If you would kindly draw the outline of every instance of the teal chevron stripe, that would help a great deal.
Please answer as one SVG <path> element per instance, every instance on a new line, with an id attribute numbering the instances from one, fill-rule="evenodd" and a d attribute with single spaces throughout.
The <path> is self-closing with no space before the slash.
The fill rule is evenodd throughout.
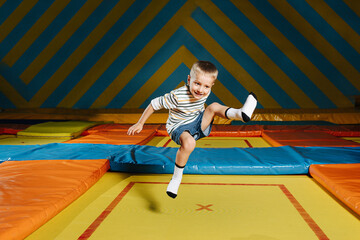
<path id="1" fill-rule="evenodd" d="M 335 105 L 314 85 L 312 81 L 307 78 L 298 68 L 296 65 L 295 65 L 265 36 L 239 11 L 235 11 L 236 7 L 227 1 L 226 2 L 220 1 L 214 1 L 221 10 L 240 28 L 272 59 L 302 90 L 308 93 L 312 100 L 321 108 L 325 106 L 330 106 L 334 107 Z M 282 20 L 285 22 L 279 22 L 279 24 L 284 24 L 287 20 Z M 273 90 L 274 92 L 279 93 L 274 87 Z M 288 101 L 287 98 L 283 100 Z"/>
<path id="2" fill-rule="evenodd" d="M 24 71 L 49 44 L 65 26 L 80 9 L 86 1 L 84 0 L 79 0 L 75 1 L 71 1 L 51 23 L 39 36 L 16 62 L 12 67 L 15 72 L 23 73 Z"/>
<path id="3" fill-rule="evenodd" d="M 345 59 L 359 71 L 360 69 L 360 62 L 355 61 L 360 58 L 359 53 L 349 45 L 349 43 L 344 40 L 324 19 L 315 12 L 313 8 L 306 3 L 299 4 L 299 2 L 295 0 L 289 0 L 289 3 L 316 29 L 340 54 L 345 57 Z"/>
<path id="4" fill-rule="evenodd" d="M 286 104 L 281 107 L 290 108 L 300 108 L 287 94 L 282 88 L 278 85 L 255 63 L 251 57 L 246 54 L 243 49 L 242 49 L 227 35 L 221 29 L 217 24 L 199 8 L 191 15 L 200 25 L 207 32 L 230 54 L 231 54 L 238 63 L 245 68 L 246 71 L 268 92 L 277 92 L 273 96 L 277 102 L 287 103 Z M 237 20 L 242 21 L 239 17 L 240 16 L 237 12 Z M 247 25 L 248 23 L 244 23 Z"/>
<path id="5" fill-rule="evenodd" d="M 146 1 L 136 1 L 118 20 L 96 45 L 92 49 L 74 69 L 62 82 L 55 90 L 47 99 L 42 105 L 42 107 L 47 107 L 57 105 L 61 102 L 68 93 L 80 80 L 88 71 L 90 67 L 92 67 L 110 47 L 114 43 L 118 37 L 122 35 L 127 28 L 139 15 L 147 6 Z M 112 9 L 113 5 L 108 2 L 102 4 L 99 8 L 102 7 L 99 11 L 102 15 L 109 12 Z M 89 28 L 89 32 L 94 29 L 97 25 L 89 23 L 87 24 L 84 23 L 83 27 Z M 94 12 L 90 18 L 96 19 L 102 19 L 97 16 L 99 13 Z M 76 48 L 73 47 L 73 44 L 69 44 L 68 47 L 71 47 L 75 52 Z M 87 99 L 85 103 L 91 104 L 91 99 Z M 95 95 L 92 93 L 90 98 L 94 98 Z M 113 4 L 117 3 L 113 0 Z M 65 61 L 68 58 L 64 58 Z M 112 78 L 107 79 L 111 80 Z M 86 108 L 90 106 L 84 107 Z M 77 43 L 80 44 L 81 42 Z"/>
<path id="6" fill-rule="evenodd" d="M 252 0 L 252 4 L 268 19 L 273 23 L 275 27 L 295 45 L 317 68 L 336 86 L 344 89 L 340 89 L 344 94 L 344 95 L 348 97 L 355 94 L 357 92 L 351 84 L 326 58 L 312 45 L 304 38 L 302 34 L 295 29 L 289 22 L 274 9 L 274 7 L 267 2 Z"/>
<path id="7" fill-rule="evenodd" d="M 13 0 L 11 1 L 5 1 L 5 3 L 1 6 L 0 7 L 0 25 L 5 21 L 14 10 L 18 7 L 21 2 L 21 0 Z"/>
<path id="8" fill-rule="evenodd" d="M 3 94 L 0 90 L 0 102 L 1 102 L 3 106 L 10 106 L 7 108 L 16 108 L 16 106 Z"/>
<path id="9" fill-rule="evenodd" d="M 193 61 L 197 59 L 210 60 L 219 68 L 218 80 L 208 101 L 215 101 L 230 105 L 240 105 L 249 91 L 256 91 L 259 98 L 259 108 L 283 108 L 287 109 L 316 108 L 353 108 L 355 96 L 360 95 L 360 8 L 356 0 L 137 0 L 124 1 L 116 0 L 79 0 L 75 1 L 49 0 L 1 0 L 0 5 L 0 108 L 109 108 L 144 108 L 152 98 L 169 91 L 185 80 Z"/>
<path id="10" fill-rule="evenodd" d="M 0 47 L 0 58 L 3 58 L 15 45 L 25 34 L 31 27 L 41 16 L 48 8 L 53 2 L 55 0 L 48 0 L 50 1 L 41 2 L 37 2 L 34 7 L 31 8 L 31 9 L 25 16 L 8 35 L 4 38 Z"/>
<path id="11" fill-rule="evenodd" d="M 190 70 L 185 64 L 182 64 L 159 86 L 147 100 L 140 105 L 140 108 L 146 108 L 148 104 L 150 104 L 151 99 L 164 95 L 164 94 L 169 92 L 177 87 L 177 86 L 183 84 L 184 86 L 186 82 L 186 78 L 184 81 L 184 76 L 186 76 L 189 74 Z M 209 104 L 213 102 L 217 102 L 223 104 L 224 104 L 213 92 L 209 97 L 206 103 Z"/>
<path id="12" fill-rule="evenodd" d="M 112 81 L 128 64 L 130 62 L 136 57 L 149 41 L 160 31 L 163 26 L 163 24 L 170 20 L 174 15 L 183 5 L 185 1 L 180 1 L 176 0 L 174 1 L 170 1 L 158 14 L 146 27 L 132 42 L 123 52 L 109 67 L 99 78 L 74 106 L 75 108 L 82 107 L 89 108 L 95 99 L 94 96 L 97 97 L 112 83 Z"/>
<path id="13" fill-rule="evenodd" d="M 142 85 L 150 76 L 154 74 L 155 70 L 163 63 L 174 53 L 176 49 L 183 45 L 192 52 L 197 59 L 207 59 L 211 61 L 218 67 L 220 74 L 218 78 L 220 82 L 224 84 L 224 86 L 231 90 L 235 93 L 234 96 L 240 100 L 243 100 L 243 96 L 248 96 L 248 91 L 244 87 L 240 85 L 238 81 L 226 70 L 226 66 L 223 66 L 214 58 L 181 26 L 178 30 L 169 40 L 157 53 L 132 80 L 123 88 L 111 102 L 107 107 L 112 109 L 116 105 L 121 107 L 131 98 L 134 93 L 131 89 L 135 89 L 138 84 Z M 173 49 L 172 52 L 167 51 L 169 48 Z M 262 108 L 261 102 L 258 108 Z M 187 74 L 182 78 L 186 78 Z M 154 65 L 158 64 L 159 66 Z"/>
<path id="14" fill-rule="evenodd" d="M 17 90 L 18 94 L 20 94 L 23 98 L 27 99 L 28 97 L 28 90 L 26 84 L 24 84 L 21 80 L 13 71 L 10 67 L 3 63 L 1 63 L 0 66 L 0 76 L 4 77 L 4 79 L 6 79 L 9 85 L 10 85 L 15 89 Z M 2 89 L 2 91 L 6 91 L 6 89 Z"/>
<path id="15" fill-rule="evenodd" d="M 354 10 L 350 8 L 347 4 L 342 1 L 334 0 L 324 0 L 329 6 L 334 11 L 340 16 L 342 20 L 344 20 L 359 36 L 360 34 L 360 26 L 358 23 L 357 25 L 358 17 L 354 11 Z M 355 2 L 359 2 L 357 1 L 352 1 Z M 360 6 L 358 3 L 359 7 L 360 7 Z"/>

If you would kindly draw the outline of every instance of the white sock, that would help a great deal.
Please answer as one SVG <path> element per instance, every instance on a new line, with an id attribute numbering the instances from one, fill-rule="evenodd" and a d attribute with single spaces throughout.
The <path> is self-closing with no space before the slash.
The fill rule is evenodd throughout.
<path id="1" fill-rule="evenodd" d="M 226 116 L 230 119 L 238 120 L 242 120 L 243 122 L 247 122 L 251 120 L 252 115 L 256 107 L 257 103 L 257 98 L 255 94 L 251 92 L 248 96 L 242 108 L 238 109 L 232 108 L 228 108 L 225 113 Z"/>
<path id="2" fill-rule="evenodd" d="M 170 197 L 175 198 L 176 198 L 178 190 L 178 189 L 181 183 L 183 172 L 185 166 L 183 167 L 181 167 L 175 164 L 174 173 L 172 178 L 167 188 L 167 193 Z"/>

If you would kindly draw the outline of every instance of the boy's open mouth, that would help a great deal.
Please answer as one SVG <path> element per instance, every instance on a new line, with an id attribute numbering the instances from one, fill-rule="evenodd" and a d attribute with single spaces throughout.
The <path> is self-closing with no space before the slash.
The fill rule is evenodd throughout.
<path id="1" fill-rule="evenodd" d="M 194 95 L 201 96 L 204 94 L 198 92 L 193 92 L 196 94 Z"/>

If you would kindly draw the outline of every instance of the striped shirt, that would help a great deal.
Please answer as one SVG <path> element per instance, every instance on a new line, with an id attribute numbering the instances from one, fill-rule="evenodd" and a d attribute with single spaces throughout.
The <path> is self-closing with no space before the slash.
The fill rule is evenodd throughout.
<path id="1" fill-rule="evenodd" d="M 196 119 L 201 112 L 205 110 L 204 105 L 210 93 L 206 96 L 200 99 L 194 98 L 186 85 L 168 93 L 163 96 L 158 97 L 152 100 L 151 103 L 154 110 L 169 109 L 169 116 L 166 125 L 166 129 L 170 136 L 174 129 L 182 125 L 190 123 Z"/>

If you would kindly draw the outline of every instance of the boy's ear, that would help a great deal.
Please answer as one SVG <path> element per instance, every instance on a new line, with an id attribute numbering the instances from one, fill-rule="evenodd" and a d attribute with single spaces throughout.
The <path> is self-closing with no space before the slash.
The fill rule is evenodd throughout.
<path id="1" fill-rule="evenodd" d="M 190 80 L 191 78 L 189 74 L 187 80 L 187 85 L 190 85 Z"/>

